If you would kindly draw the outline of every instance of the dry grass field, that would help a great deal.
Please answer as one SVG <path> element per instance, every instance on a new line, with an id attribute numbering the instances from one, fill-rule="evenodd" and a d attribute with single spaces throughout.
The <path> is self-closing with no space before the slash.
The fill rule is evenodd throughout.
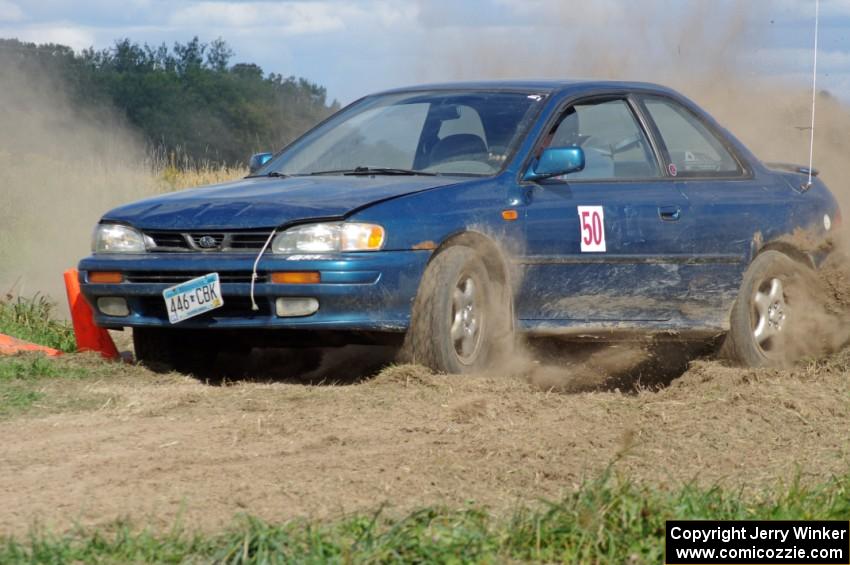
<path id="1" fill-rule="evenodd" d="M 126 555 L 126 538 L 155 545 L 150 556 L 169 548 L 177 531 L 212 540 L 233 526 L 234 517 L 247 514 L 260 521 L 233 536 L 304 536 L 303 528 L 346 527 L 381 510 L 381 532 L 416 526 L 406 542 L 392 541 L 391 552 L 411 551 L 410 559 L 429 559 L 409 545 L 414 541 L 487 561 L 502 555 L 530 559 L 534 541 L 506 541 L 522 534 L 530 519 L 563 534 L 545 534 L 542 549 L 551 561 L 592 555 L 594 561 L 620 562 L 632 553 L 649 563 L 659 556 L 664 517 L 823 517 L 846 511 L 846 475 L 850 459 L 850 351 L 785 370 L 743 370 L 699 360 L 650 389 L 621 389 L 606 384 L 604 370 L 590 358 L 566 357 L 546 369 L 565 384 L 594 370 L 601 377 L 595 389 L 571 392 L 542 387 L 535 382 L 536 364 L 510 372 L 463 377 L 434 374 L 418 366 L 381 366 L 380 358 L 354 347 L 328 353 L 315 372 L 286 374 L 287 355 L 257 352 L 250 366 L 238 359 L 229 361 L 244 369 L 240 377 L 229 381 L 205 381 L 177 374 L 158 375 L 136 366 L 110 364 L 88 355 L 72 355 L 57 361 L 28 357 L 0 359 L 0 434 L 12 440 L 0 445 L 0 532 L 20 541 L 34 532 L 79 532 L 68 538 L 37 537 L 50 554 L 85 550 L 100 559 Z M 344 552 L 358 544 L 336 532 L 328 540 L 303 542 L 314 559 L 327 543 Z M 34 550 L 8 540 L 7 555 L 31 556 Z M 470 531 L 465 509 L 490 517 Z M 494 543 L 496 548 L 474 549 L 479 535 Z M 182 548 L 183 559 L 205 554 L 206 550 Z M 283 533 L 269 534 L 267 524 L 288 524 Z M 244 562 L 263 561 L 252 548 Z M 557 502 L 555 518 L 544 510 Z M 618 355 L 616 348 L 598 356 Z"/>

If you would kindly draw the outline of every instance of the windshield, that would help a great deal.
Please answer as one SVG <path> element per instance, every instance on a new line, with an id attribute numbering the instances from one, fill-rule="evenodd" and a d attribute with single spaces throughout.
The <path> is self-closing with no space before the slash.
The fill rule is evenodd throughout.
<path id="1" fill-rule="evenodd" d="M 544 96 L 530 93 L 463 91 L 432 91 L 399 93 L 367 97 L 344 110 L 300 139 L 261 170 L 256 175 L 282 174 L 286 176 L 358 173 L 490 175 L 499 172 L 526 128 L 533 111 Z"/>

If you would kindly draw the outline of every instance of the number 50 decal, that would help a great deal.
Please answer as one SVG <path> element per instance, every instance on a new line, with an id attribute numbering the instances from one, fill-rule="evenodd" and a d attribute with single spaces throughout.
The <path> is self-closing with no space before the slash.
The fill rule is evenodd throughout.
<path id="1" fill-rule="evenodd" d="M 602 206 L 577 206 L 580 223 L 581 252 L 606 252 L 606 248 L 604 224 L 604 211 Z"/>

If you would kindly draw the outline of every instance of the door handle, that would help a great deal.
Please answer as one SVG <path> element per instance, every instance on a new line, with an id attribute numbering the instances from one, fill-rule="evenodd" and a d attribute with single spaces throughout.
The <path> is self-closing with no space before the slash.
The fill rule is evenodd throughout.
<path id="1" fill-rule="evenodd" d="M 658 208 L 660 218 L 664 221 L 679 221 L 681 214 L 681 208 L 677 206 L 662 206 Z"/>

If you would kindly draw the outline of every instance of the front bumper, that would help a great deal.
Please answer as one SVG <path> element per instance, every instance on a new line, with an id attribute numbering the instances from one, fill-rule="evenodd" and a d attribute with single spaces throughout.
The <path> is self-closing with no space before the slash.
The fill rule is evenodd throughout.
<path id="1" fill-rule="evenodd" d="M 387 251 L 316 256 L 293 255 L 265 256 L 259 263 L 257 273 L 264 280 L 256 282 L 254 295 L 260 311 L 252 311 L 250 301 L 250 276 L 256 254 L 189 254 L 97 255 L 81 260 L 79 270 L 82 293 L 92 307 L 97 326 L 113 329 L 128 327 L 170 327 L 162 294 L 163 290 L 178 283 L 175 279 L 187 280 L 202 274 L 219 272 L 225 306 L 172 326 L 189 329 L 239 328 L 372 331 L 403 332 L 408 328 L 413 302 L 431 251 Z M 319 310 L 310 316 L 284 318 L 276 316 L 274 303 L 277 297 L 312 297 L 319 301 Z M 266 281 L 268 273 L 286 271 L 319 271 L 323 282 L 316 284 L 274 284 Z M 98 297 L 120 297 L 127 300 L 131 314 L 124 317 L 103 315 L 96 307 Z M 133 274 L 120 284 L 89 283 L 90 271 L 115 271 Z"/>

